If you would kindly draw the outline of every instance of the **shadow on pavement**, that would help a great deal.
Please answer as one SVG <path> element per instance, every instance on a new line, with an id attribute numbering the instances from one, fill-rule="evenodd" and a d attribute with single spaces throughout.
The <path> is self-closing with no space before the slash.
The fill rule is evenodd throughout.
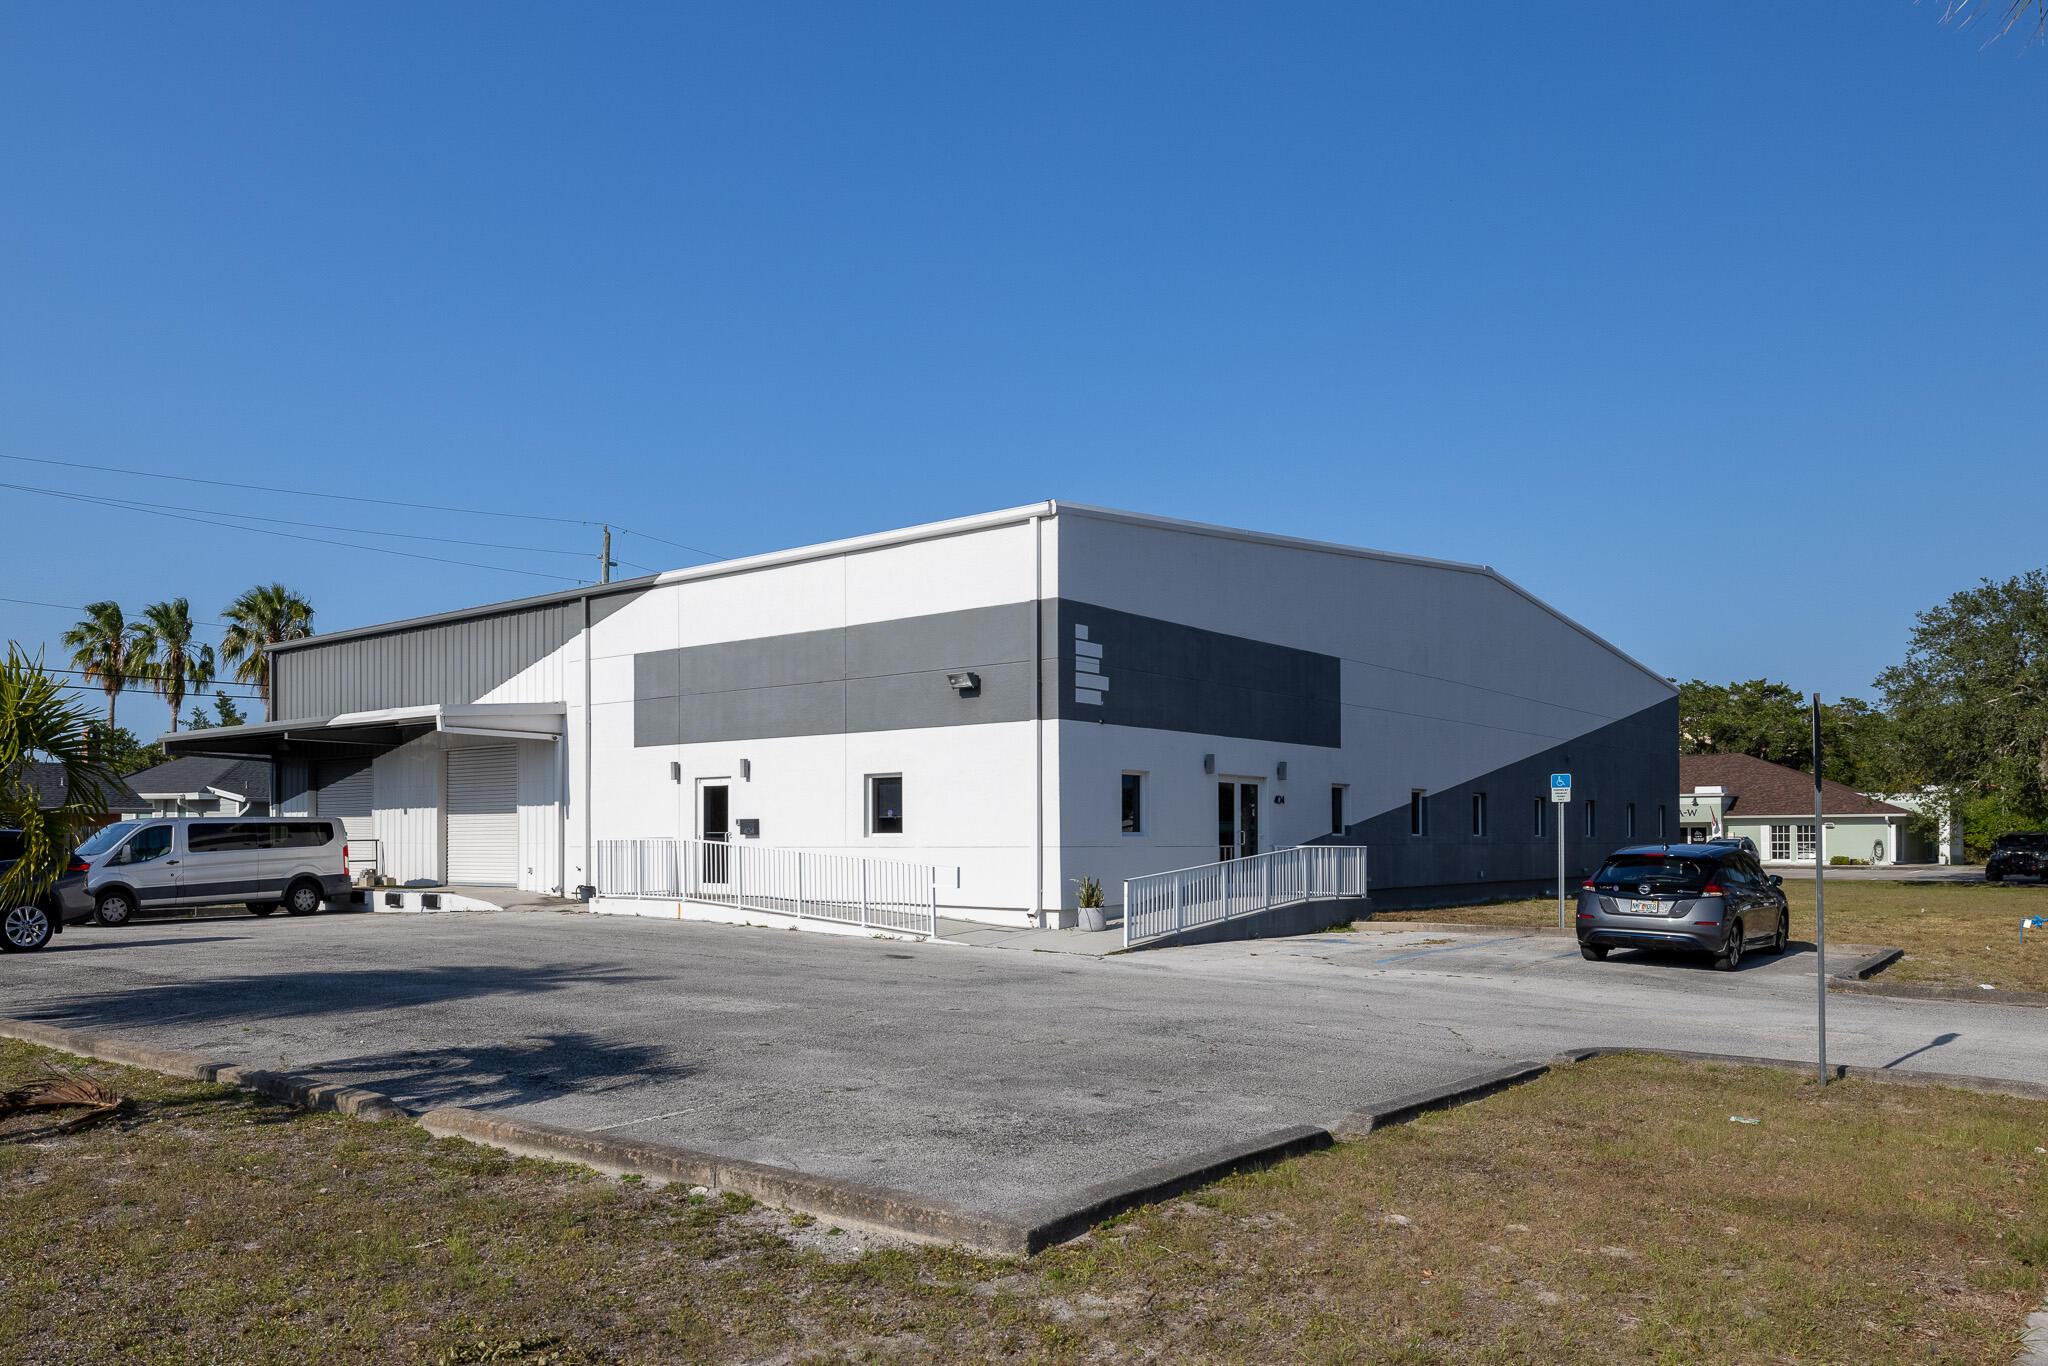
<path id="1" fill-rule="evenodd" d="M 443 1105 L 496 1107 L 685 1079 L 699 1069 L 663 1060 L 659 1050 L 641 1043 L 613 1041 L 577 1031 L 472 1047 L 444 1046 L 399 1050 L 321 1062 L 304 1069 L 321 1077 L 381 1092 L 408 1109 L 424 1110 Z"/>

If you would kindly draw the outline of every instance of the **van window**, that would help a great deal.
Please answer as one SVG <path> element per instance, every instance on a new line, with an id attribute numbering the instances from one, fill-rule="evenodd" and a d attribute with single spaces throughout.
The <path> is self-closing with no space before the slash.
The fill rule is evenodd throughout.
<path id="1" fill-rule="evenodd" d="M 267 846 L 268 827 L 266 823 L 244 822 L 195 822 L 188 826 L 188 849 L 195 854 L 258 850 Z"/>
<path id="2" fill-rule="evenodd" d="M 0 862 L 12 862 L 22 857 L 23 841 L 22 835 L 9 829 L 8 831 L 0 831 Z"/>
<path id="3" fill-rule="evenodd" d="M 77 852 L 88 859 L 108 853 L 142 824 L 138 821 L 122 821 L 109 824 L 78 845 Z"/>
<path id="4" fill-rule="evenodd" d="M 269 826 L 269 843 L 271 848 L 309 848 L 325 846 L 333 841 L 336 833 L 332 822 L 298 822 L 289 824 L 275 823 Z"/>
<path id="5" fill-rule="evenodd" d="M 173 829 L 170 825 L 154 825 L 143 828 L 126 845 L 125 852 L 130 863 L 140 863 L 162 858 L 170 852 L 172 847 Z"/>

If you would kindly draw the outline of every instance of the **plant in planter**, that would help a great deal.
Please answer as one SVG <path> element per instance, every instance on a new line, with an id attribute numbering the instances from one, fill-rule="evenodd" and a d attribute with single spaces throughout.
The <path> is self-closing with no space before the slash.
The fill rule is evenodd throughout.
<path id="1" fill-rule="evenodd" d="M 1106 902 L 1100 879 L 1092 876 L 1084 876 L 1073 880 L 1077 888 L 1076 905 L 1080 910 L 1079 921 L 1082 930 L 1101 930 L 1107 927 L 1103 912 Z"/>

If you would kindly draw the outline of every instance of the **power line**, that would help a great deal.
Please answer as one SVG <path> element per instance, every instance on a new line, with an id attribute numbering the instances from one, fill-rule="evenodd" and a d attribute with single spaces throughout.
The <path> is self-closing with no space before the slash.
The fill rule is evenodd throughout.
<path id="1" fill-rule="evenodd" d="M 92 674 L 83 669 L 45 664 L 39 667 L 43 673 L 60 673 L 92 678 Z M 258 685 L 237 680 L 224 680 L 203 685 L 208 688 L 244 688 L 256 690 Z M 136 675 L 128 675 L 125 686 L 139 687 L 146 691 L 154 691 L 147 681 Z M 102 686 L 96 682 L 90 685 L 97 689 Z M 188 695 L 192 688 L 188 684 Z"/>
<path id="2" fill-rule="evenodd" d="M 269 517 L 236 511 L 145 502 L 115 498 L 110 495 L 74 494 L 70 496 L 101 498 L 111 503 L 147 511 L 164 509 L 205 515 L 320 529 L 335 529 L 328 523 Z M 460 539 L 435 534 L 399 532 L 349 526 L 348 534 L 379 536 L 485 548 L 589 558 L 589 552 Z M 62 495 L 65 491 L 39 490 Z"/>
<path id="3" fill-rule="evenodd" d="M 707 550 L 617 525 L 611 524 L 614 530 L 624 534 L 636 536 L 714 559 L 730 558 L 720 553 Z"/>
<path id="4" fill-rule="evenodd" d="M 455 559 L 296 533 L 272 530 L 166 511 L 144 504 L 114 498 L 76 494 L 18 484 L 0 482 L 0 487 L 100 506 L 113 507 L 162 517 L 246 532 L 451 565 L 476 568 L 517 575 L 581 583 L 585 581 L 577 577 Z"/>

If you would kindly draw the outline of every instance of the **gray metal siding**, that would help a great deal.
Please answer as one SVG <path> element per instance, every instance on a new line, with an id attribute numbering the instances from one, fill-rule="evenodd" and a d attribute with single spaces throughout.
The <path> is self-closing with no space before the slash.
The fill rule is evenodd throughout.
<path id="1" fill-rule="evenodd" d="M 473 703 L 556 652 L 577 634 L 581 623 L 581 603 L 570 602 L 283 651 L 273 656 L 274 715 L 280 718 L 319 717 L 341 713 L 437 703 Z M 558 685 L 541 689 L 552 695 L 499 700 L 561 700 Z"/>

